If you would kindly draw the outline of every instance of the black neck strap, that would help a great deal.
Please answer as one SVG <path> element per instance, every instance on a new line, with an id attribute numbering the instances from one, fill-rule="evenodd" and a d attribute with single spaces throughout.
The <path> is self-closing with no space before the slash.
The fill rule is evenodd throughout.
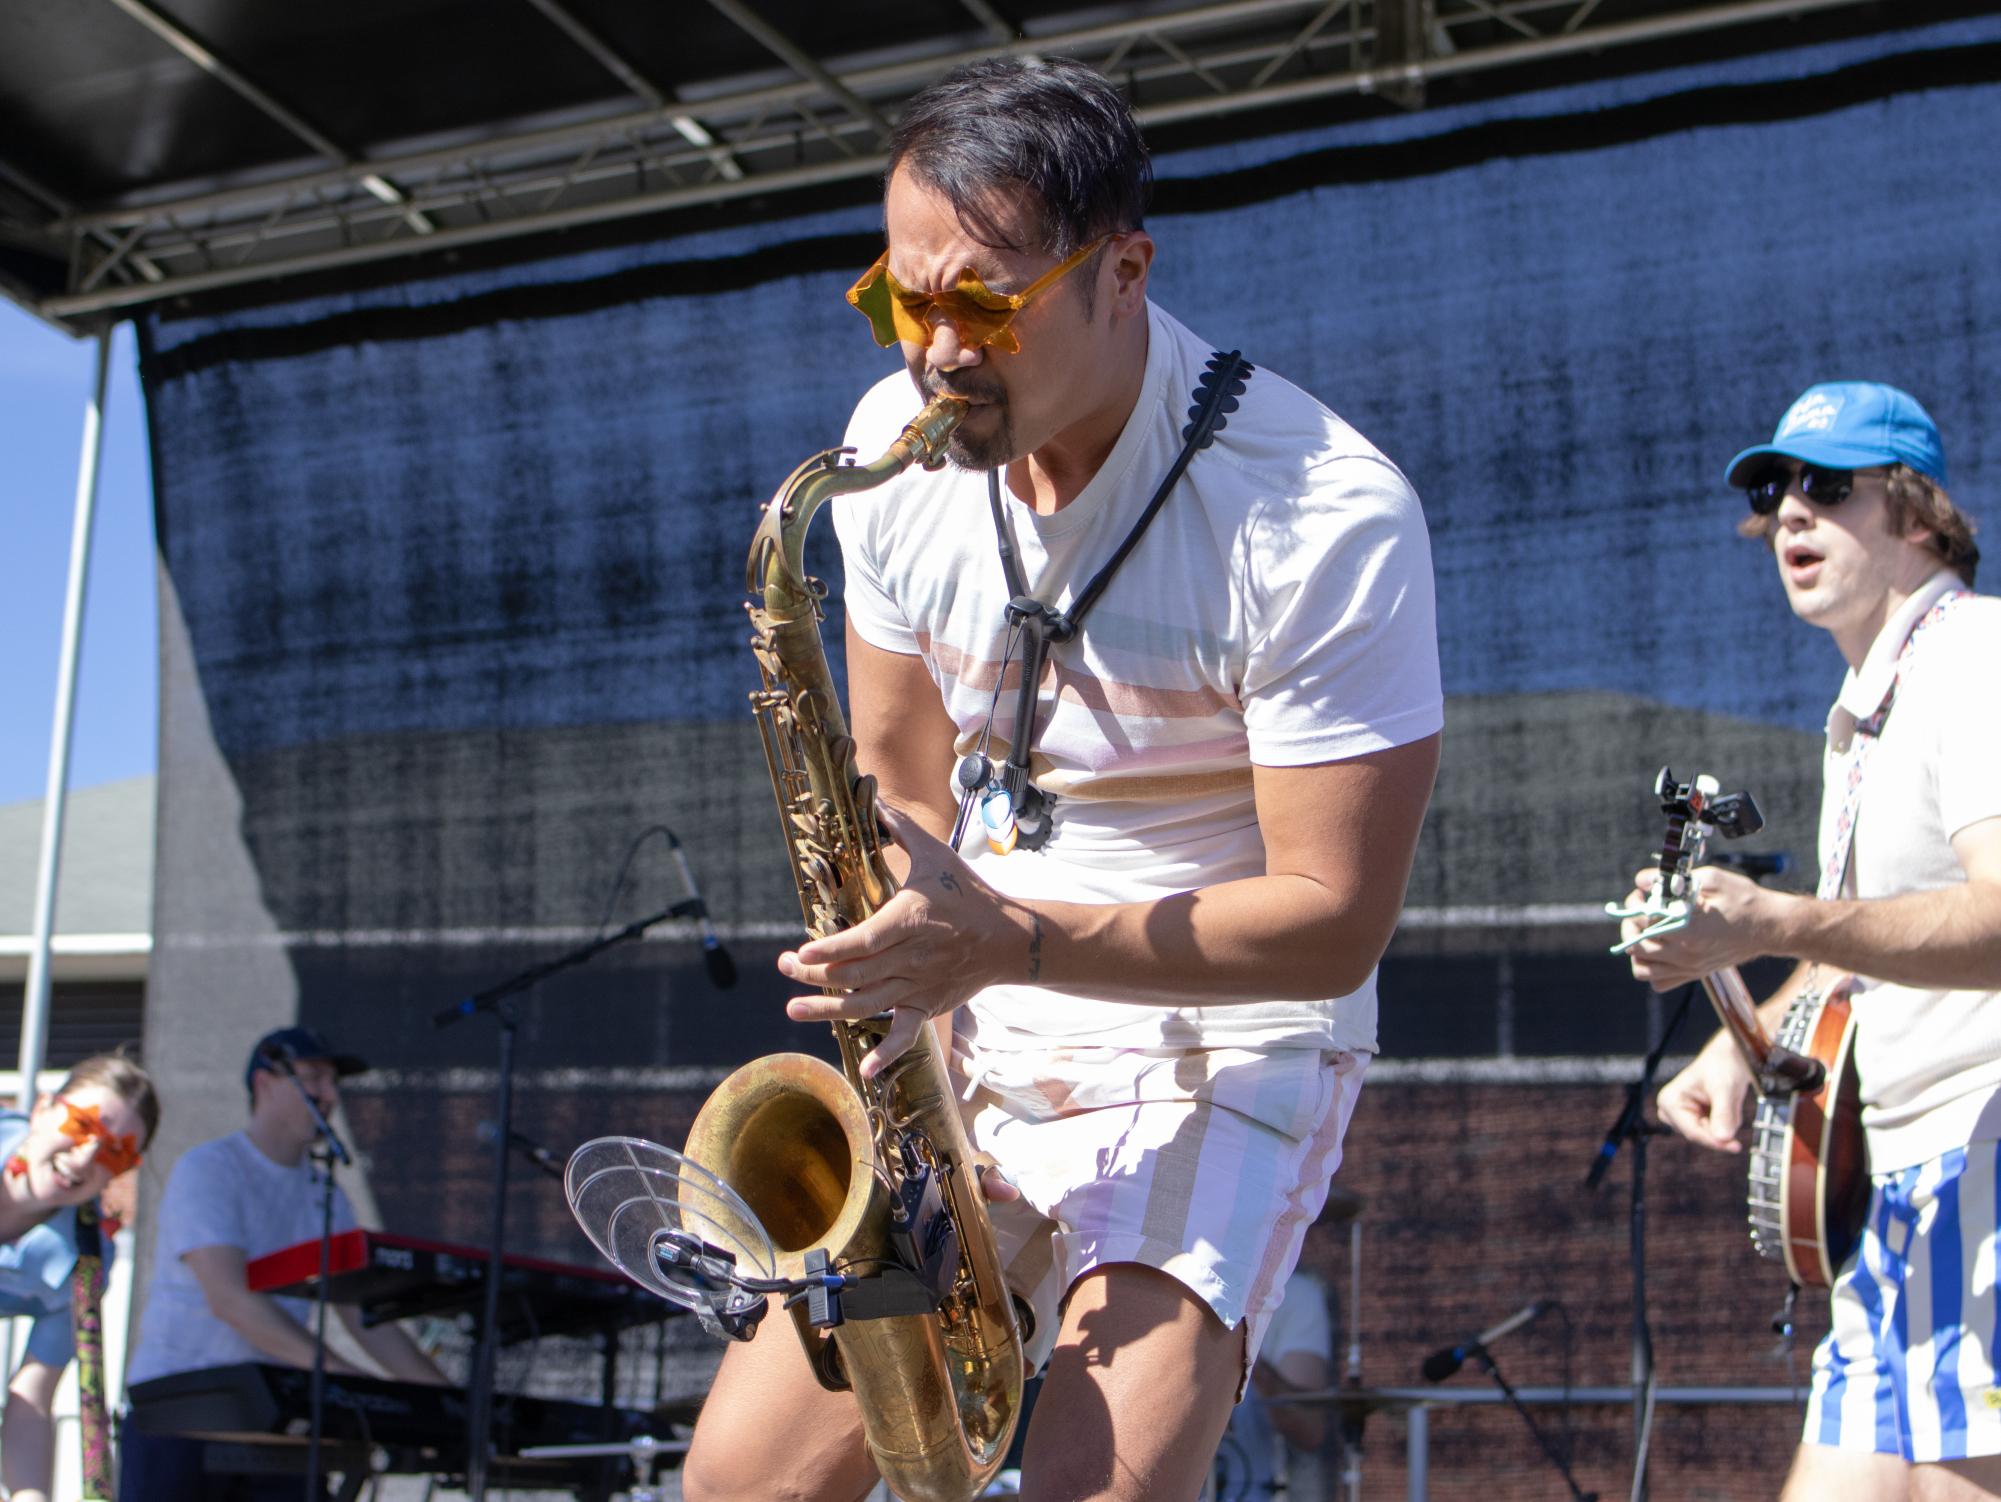
<path id="1" fill-rule="evenodd" d="M 1209 446 L 1234 411 L 1255 367 L 1236 351 L 1211 354 L 1192 398 L 1180 452 L 1120 545 L 1063 612 L 1033 597 L 1025 580 L 1000 490 L 1000 469 L 989 470 L 988 491 L 1004 576 L 1011 597 L 1006 608 L 1010 626 L 1019 628 L 1023 641 L 1023 653 L 1006 779 L 1009 792 L 1019 805 L 1028 792 L 1027 770 L 1034 729 L 1036 697 L 1047 648 L 1075 638 L 1085 617 L 1142 537 L 1197 452 Z"/>
<path id="2" fill-rule="evenodd" d="M 1211 356 L 1193 394 L 1180 452 L 1118 548 L 1075 598 L 1067 611 L 1056 611 L 1033 597 L 1023 576 L 1000 491 L 1000 469 L 989 470 L 988 487 L 1003 573 L 1010 592 L 1009 615 L 1030 620 L 1029 632 L 1057 645 L 1074 638 L 1086 615 L 1143 536 L 1196 453 L 1209 446 L 1235 409 L 1255 367 L 1236 351 Z"/>

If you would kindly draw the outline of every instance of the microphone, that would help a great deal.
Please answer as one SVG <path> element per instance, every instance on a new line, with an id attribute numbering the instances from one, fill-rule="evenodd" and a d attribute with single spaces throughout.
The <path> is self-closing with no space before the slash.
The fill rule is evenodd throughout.
<path id="1" fill-rule="evenodd" d="M 319 1134 L 326 1144 L 332 1158 L 343 1166 L 351 1166 L 352 1158 L 322 1111 L 319 1104 L 301 1081 L 294 1066 L 296 1056 L 288 1045 L 275 1041 L 263 1045 L 258 1051 L 258 1059 L 289 1078 L 310 1112 Z"/>
<path id="2" fill-rule="evenodd" d="M 716 934 L 680 840 L 670 831 L 666 831 L 672 854 L 689 895 L 687 903 L 676 905 L 680 914 L 697 918 L 701 930 L 704 964 L 710 981 L 717 989 L 729 989 L 736 983 L 737 973 L 733 961 Z"/>
<path id="3" fill-rule="evenodd" d="M 1792 864 L 1787 852 L 1758 853 L 1731 851 L 1718 851 L 1710 854 L 1709 863 L 1739 872 L 1755 880 L 1761 880 L 1765 877 L 1786 873 Z"/>
<path id="4" fill-rule="evenodd" d="M 1472 1339 L 1434 1352 L 1422 1362 L 1421 1373 L 1424 1380 L 1436 1384 L 1457 1372 L 1468 1357 L 1484 1352 L 1489 1345 L 1536 1319 L 1550 1307 L 1550 1301 L 1538 1299 Z"/>
<path id="5" fill-rule="evenodd" d="M 508 1134 L 508 1144 L 546 1173 L 560 1180 L 565 1177 L 565 1166 L 553 1153 L 539 1143 L 518 1131 L 510 1130 Z M 483 1144 L 492 1145 L 499 1136 L 498 1122 L 483 1119 L 476 1126 L 476 1139 Z"/>

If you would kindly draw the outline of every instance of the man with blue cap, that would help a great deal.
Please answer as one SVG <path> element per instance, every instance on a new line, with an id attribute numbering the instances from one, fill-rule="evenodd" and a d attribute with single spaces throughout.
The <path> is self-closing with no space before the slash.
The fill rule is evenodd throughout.
<path id="1" fill-rule="evenodd" d="M 251 1291 L 246 1282 L 246 1263 L 262 1255 L 321 1238 L 323 1174 L 332 1170 L 312 1157 L 322 1122 L 339 1108 L 339 1079 L 366 1071 L 363 1060 L 336 1050 L 316 1031 L 295 1025 L 268 1033 L 251 1048 L 244 1071 L 250 1117 L 242 1130 L 191 1148 L 174 1164 L 161 1199 L 151 1281 L 127 1383 L 252 1361 L 311 1368 L 315 1355 L 311 1301 Z M 120 1502 L 296 1502 L 302 1488 L 297 1476 L 223 1476 L 205 1471 L 203 1442 L 179 1435 L 151 1433 L 130 1422 L 124 1426 Z M 365 1324 L 356 1305 L 334 1304 L 333 1309 L 364 1354 L 394 1379 L 436 1385 L 446 1380 L 429 1358 L 396 1323 Z M 337 1236 L 357 1225 L 345 1193 L 333 1188 L 332 1231 Z M 329 1350 L 324 1369 L 334 1375 L 372 1375 Z"/>
<path id="2" fill-rule="evenodd" d="M 1946 494 L 1946 460 L 1933 419 L 1907 392 L 1874 382 L 1814 385 L 1788 409 L 1772 439 L 1733 458 L 1725 476 L 1750 502 L 1742 533 L 1767 541 L 1794 614 L 1831 634 L 1849 667 L 1827 722 L 1817 895 L 1771 891 L 1724 869 L 1702 871 L 1687 926 L 1634 949 L 1633 972 L 1662 991 L 1765 954 L 1798 959 L 1793 976 L 1760 1011 L 1770 1030 L 1816 970 L 1854 975 L 1854 1042 L 1872 1187 L 1863 1236 L 1834 1281 L 1831 1332 L 1817 1349 L 1802 1443 L 1784 1493 L 1786 1502 L 2001 1497 L 1997 1195 L 2001 1184 L 2001 717 L 2001 600 L 1972 593 L 1978 557 L 1970 522 Z M 1660 1092 L 1660 1116 L 1696 1144 L 1734 1153 L 1753 1079 L 1728 1034 L 1720 1033 Z"/>

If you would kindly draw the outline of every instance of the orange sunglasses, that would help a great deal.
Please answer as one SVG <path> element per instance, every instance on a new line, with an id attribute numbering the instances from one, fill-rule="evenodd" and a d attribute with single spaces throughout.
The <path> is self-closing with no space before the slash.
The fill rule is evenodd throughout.
<path id="1" fill-rule="evenodd" d="M 139 1165 L 143 1156 L 137 1137 L 131 1134 L 114 1134 L 104 1125 L 99 1108 L 93 1105 L 79 1107 L 68 1100 L 58 1098 L 68 1117 L 59 1130 L 72 1141 L 80 1145 L 87 1139 L 94 1139 L 98 1145 L 96 1159 L 115 1177 Z"/>
<path id="2" fill-rule="evenodd" d="M 1018 339 L 1009 326 L 1020 311 L 1036 296 L 1062 279 L 1115 236 L 1108 234 L 1086 245 L 1018 293 L 1003 294 L 992 291 L 970 267 L 964 269 L 954 287 L 935 293 L 916 292 L 900 284 L 887 268 L 887 249 L 846 294 L 847 301 L 868 318 L 876 343 L 885 348 L 900 341 L 929 346 L 933 333 L 933 314 L 954 327 L 963 348 L 990 346 L 1007 353 L 1019 353 Z"/>

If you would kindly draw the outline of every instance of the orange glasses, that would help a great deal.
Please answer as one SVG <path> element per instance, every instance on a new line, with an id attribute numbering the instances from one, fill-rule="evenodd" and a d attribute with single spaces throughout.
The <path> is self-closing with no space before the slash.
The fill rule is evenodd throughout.
<path id="1" fill-rule="evenodd" d="M 994 293 L 970 267 L 963 270 L 955 286 L 939 293 L 920 293 L 902 286 L 887 269 L 887 249 L 846 294 L 847 300 L 868 318 L 876 342 L 884 348 L 901 341 L 928 346 L 934 333 L 933 315 L 953 326 L 964 349 L 990 345 L 1006 353 L 1019 353 L 1019 341 L 1009 325 L 1029 301 L 1064 277 L 1115 236 L 1107 234 L 1085 246 L 1016 294 Z"/>
<path id="2" fill-rule="evenodd" d="M 114 1135 L 104 1124 L 98 1107 L 94 1105 L 80 1107 L 65 1099 L 59 1099 L 67 1118 L 59 1130 L 72 1141 L 80 1145 L 87 1139 L 94 1139 L 98 1145 L 96 1159 L 115 1177 L 139 1165 L 142 1154 L 137 1138 L 132 1134 Z"/>

